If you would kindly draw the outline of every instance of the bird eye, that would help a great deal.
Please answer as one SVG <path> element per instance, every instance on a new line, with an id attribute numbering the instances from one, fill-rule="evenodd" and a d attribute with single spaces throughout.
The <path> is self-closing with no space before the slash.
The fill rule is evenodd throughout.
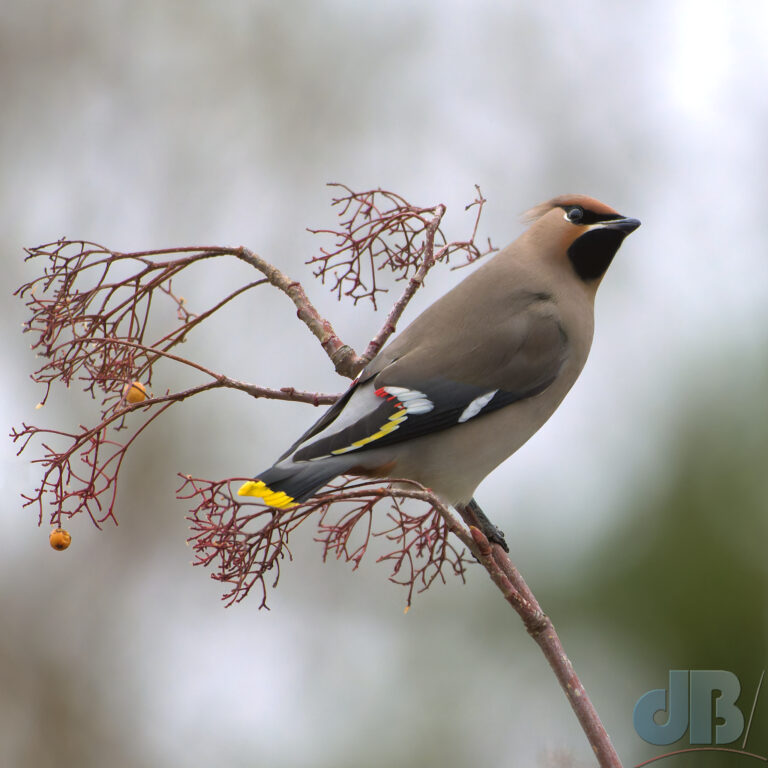
<path id="1" fill-rule="evenodd" d="M 581 221 L 584 215 L 584 210 L 579 206 L 572 206 L 567 212 L 566 217 L 569 221 L 573 223 L 577 223 Z"/>

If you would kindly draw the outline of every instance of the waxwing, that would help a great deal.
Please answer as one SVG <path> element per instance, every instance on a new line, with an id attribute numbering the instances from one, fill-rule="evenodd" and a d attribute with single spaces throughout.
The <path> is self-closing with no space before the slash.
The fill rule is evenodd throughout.
<path id="1" fill-rule="evenodd" d="M 625 237 L 641 224 L 592 198 L 576 194 L 557 197 L 527 213 L 531 225 L 519 238 L 481 266 L 421 314 L 368 364 L 348 390 L 273 466 L 242 486 L 238 493 L 259 498 L 272 507 L 285 508 L 310 498 L 332 479 L 340 474 L 410 479 L 432 490 L 448 505 L 470 505 L 477 485 L 496 467 L 519 448 L 547 421 L 575 382 L 586 361 L 593 337 L 594 299 L 598 286 Z"/>

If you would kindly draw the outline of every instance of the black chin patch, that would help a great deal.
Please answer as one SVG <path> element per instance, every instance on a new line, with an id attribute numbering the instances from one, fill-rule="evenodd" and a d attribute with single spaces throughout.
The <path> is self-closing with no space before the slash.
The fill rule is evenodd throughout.
<path id="1" fill-rule="evenodd" d="M 585 281 L 593 280 L 602 277 L 610 265 L 623 240 L 627 233 L 616 229 L 595 229 L 587 232 L 574 241 L 568 251 L 568 256 L 578 276 Z"/>

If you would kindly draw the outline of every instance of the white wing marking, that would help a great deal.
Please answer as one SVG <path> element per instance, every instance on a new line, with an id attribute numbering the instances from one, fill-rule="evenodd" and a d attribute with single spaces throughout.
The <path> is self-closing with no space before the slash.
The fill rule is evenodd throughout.
<path id="1" fill-rule="evenodd" d="M 472 400 L 459 417 L 458 422 L 461 423 L 465 422 L 479 414 L 492 399 L 499 390 L 494 390 L 484 394 Z"/>

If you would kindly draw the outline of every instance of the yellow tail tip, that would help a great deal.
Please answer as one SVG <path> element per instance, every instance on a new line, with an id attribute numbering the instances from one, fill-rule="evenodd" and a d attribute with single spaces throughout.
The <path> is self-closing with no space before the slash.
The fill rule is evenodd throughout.
<path id="1" fill-rule="evenodd" d="M 262 499 L 266 505 L 276 508 L 284 509 L 295 506 L 293 497 L 281 491 L 276 492 L 269 488 L 264 482 L 251 480 L 244 483 L 238 490 L 238 495 L 243 496 L 249 496 Z"/>

